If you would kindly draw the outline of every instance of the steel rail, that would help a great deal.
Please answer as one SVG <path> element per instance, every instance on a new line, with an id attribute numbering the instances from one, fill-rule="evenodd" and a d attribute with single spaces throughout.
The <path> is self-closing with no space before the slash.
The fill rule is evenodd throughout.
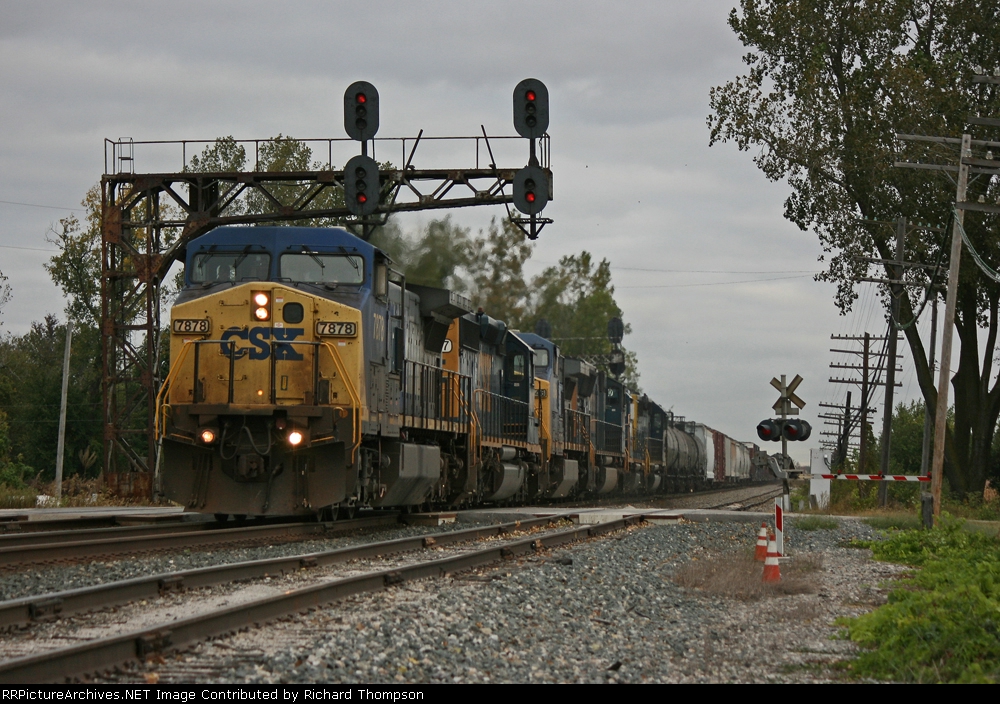
<path id="1" fill-rule="evenodd" d="M 36 533 L 63 530 L 90 530 L 94 529 L 127 526 L 177 524 L 191 519 L 194 514 L 177 513 L 159 514 L 139 514 L 132 516 L 125 514 L 106 514 L 95 516 L 81 516 L 70 518 L 58 518 L 34 520 L 28 520 L 26 514 L 21 514 L 22 518 L 12 520 L 8 518 L 0 519 L 0 535 Z"/>
<path id="2" fill-rule="evenodd" d="M 195 532 L 220 529 L 220 524 L 210 520 L 200 521 L 181 522 L 166 525 L 110 526 L 95 528 L 67 528 L 34 532 L 16 532 L 0 534 L 0 549 L 57 543 L 80 542 L 92 540 L 129 538 L 165 534 Z"/>
<path id="3" fill-rule="evenodd" d="M 224 609 L 105 639 L 0 663 L 0 684 L 49 682 L 105 670 L 127 662 L 144 659 L 147 655 L 188 646 L 207 638 L 325 605 L 352 595 L 382 591 L 406 581 L 443 576 L 624 528 L 643 520 L 641 515 L 588 526 L 582 526 L 537 537 L 530 537 L 455 556 L 417 563 L 409 566 L 375 571 L 289 591 L 284 594 L 248 602 Z"/>
<path id="4" fill-rule="evenodd" d="M 528 529 L 552 524 L 570 514 L 566 514 L 453 531 L 449 531 L 352 546 L 326 551 L 225 564 L 142 577 L 0 602 L 0 628 L 15 626 L 143 599 L 157 598 L 167 592 L 198 588 L 244 580 L 277 575 L 301 569 L 341 563 L 352 560 L 424 549 L 508 533 L 520 529 Z"/>
<path id="5" fill-rule="evenodd" d="M 110 556 L 154 550 L 286 537 L 321 537 L 363 528 L 381 527 L 398 523 L 399 515 L 395 512 L 343 521 L 318 523 L 299 523 L 202 530 L 191 532 L 178 532 L 136 537 L 124 541 L 119 537 L 85 541 L 76 541 L 0 548 L 0 565 L 12 565 L 51 560 L 74 559 L 106 555 Z"/>

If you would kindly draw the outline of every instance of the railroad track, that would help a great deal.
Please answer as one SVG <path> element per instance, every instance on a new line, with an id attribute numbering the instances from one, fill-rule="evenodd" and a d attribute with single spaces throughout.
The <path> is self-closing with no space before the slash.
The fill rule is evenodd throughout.
<path id="1" fill-rule="evenodd" d="M 0 537 L 10 534 L 41 533 L 51 531 L 96 529 L 129 526 L 178 524 L 192 519 L 196 514 L 172 513 L 159 515 L 152 514 L 146 515 L 107 514 L 95 516 L 82 516 L 71 518 L 61 518 L 29 520 L 25 514 L 19 520 L 0 520 Z"/>
<path id="2" fill-rule="evenodd" d="M 398 524 L 400 514 L 393 512 L 380 512 L 374 515 L 348 520 L 332 522 L 294 522 L 225 528 L 214 522 L 195 522 L 190 525 L 132 527 L 99 529 L 85 532 L 62 531 L 23 535 L 0 536 L 0 566 L 7 566 L 42 562 L 76 560 L 101 556 L 112 556 L 167 549 L 186 548 L 250 541 L 306 539 L 334 535 L 360 529 L 383 527 Z"/>
<path id="3" fill-rule="evenodd" d="M 50 600 L 60 599 L 64 613 L 127 601 L 179 587 L 204 586 L 365 558 L 380 558 L 402 552 L 421 551 L 491 537 L 508 537 L 486 546 L 443 557 L 436 557 L 380 569 L 369 569 L 358 574 L 322 582 L 251 601 L 150 627 L 0 663 L 0 684 L 52 681 L 54 672 L 64 679 L 96 672 L 171 650 L 186 647 L 205 639 L 337 601 L 351 595 L 385 590 L 411 580 L 440 577 L 610 532 L 640 522 L 641 515 L 588 526 L 579 526 L 511 539 L 510 533 L 549 527 L 560 519 L 553 517 L 434 534 L 370 544 L 319 553 L 220 566 L 47 595 Z M 59 612 L 44 614 L 45 605 L 38 598 L 0 604 L 0 611 L 9 625 L 32 619 L 32 602 L 36 613 L 55 617 Z"/>
<path id="4" fill-rule="evenodd" d="M 767 504 L 777 497 L 782 495 L 783 491 L 782 487 L 772 487 L 759 494 L 710 506 L 701 507 L 708 510 L 729 508 L 733 510 L 745 511 L 755 507 Z"/>

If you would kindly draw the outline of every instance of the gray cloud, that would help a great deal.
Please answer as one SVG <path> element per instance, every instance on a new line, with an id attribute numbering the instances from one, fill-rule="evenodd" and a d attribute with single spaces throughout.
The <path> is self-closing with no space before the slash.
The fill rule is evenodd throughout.
<path id="1" fill-rule="evenodd" d="M 730 285 L 654 288 L 764 278 L 768 275 L 641 272 L 634 268 L 745 271 L 815 271 L 820 250 L 814 235 L 800 232 L 780 217 L 786 186 L 765 181 L 747 155 L 728 145 L 707 148 L 708 89 L 741 72 L 741 47 L 725 22 L 733 2 L 562 3 L 330 2 L 14 3 L 5 7 L 0 34 L 0 120 L 0 200 L 74 207 L 104 171 L 103 138 L 206 139 L 229 134 L 253 139 L 284 133 L 300 137 L 342 137 L 341 99 L 346 85 L 361 78 L 375 82 L 382 96 L 382 135 L 477 134 L 482 123 L 492 135 L 510 134 L 511 90 L 528 74 L 545 80 L 550 90 L 556 198 L 546 212 L 556 219 L 536 246 L 534 270 L 584 248 L 612 262 L 620 302 L 635 332 L 625 342 L 639 353 L 645 391 L 675 411 L 747 440 L 773 403 L 771 375 L 801 373 L 809 420 L 815 420 L 816 402 L 843 390 L 828 388 L 829 334 L 845 329 L 831 304 L 831 287 L 803 278 Z M 41 268 L 47 253 L 0 248 L 0 267 L 14 285 L 14 300 L 3 313 L 4 330 L 21 332 L 47 312 L 60 313 L 64 303 Z M 44 234 L 63 212 L 0 203 L 0 245 L 45 248 Z M 426 144 L 416 156 L 420 165 L 473 158 L 453 145 Z M 455 212 L 456 222 L 482 228 L 503 209 Z M 496 143 L 502 163 L 524 163 L 525 143 Z M 177 163 L 177 154 L 149 151 L 139 169 Z M 382 145 L 389 159 L 400 160 L 392 145 Z M 403 222 L 415 224 L 432 216 L 410 215 Z"/>

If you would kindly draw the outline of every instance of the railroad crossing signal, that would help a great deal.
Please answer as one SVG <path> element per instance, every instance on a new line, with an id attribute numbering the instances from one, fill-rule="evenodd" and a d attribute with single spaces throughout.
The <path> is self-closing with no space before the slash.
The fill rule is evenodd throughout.
<path id="1" fill-rule="evenodd" d="M 549 115 L 548 94 L 546 86 L 538 79 L 528 78 L 518 83 L 514 90 L 513 99 L 513 121 L 516 132 L 521 136 L 528 139 L 540 138 L 546 132 L 549 121 Z"/>
<path id="2" fill-rule="evenodd" d="M 784 375 L 782 375 L 780 380 L 777 378 L 772 378 L 771 385 L 779 391 L 780 395 L 778 400 L 772 407 L 775 411 L 784 415 L 797 415 L 799 410 L 807 404 L 794 393 L 803 380 L 801 376 L 797 374 L 791 382 L 786 385 Z"/>
<path id="3" fill-rule="evenodd" d="M 780 420 L 778 421 L 771 419 L 765 419 L 758 424 L 757 429 L 758 437 L 764 441 L 777 441 L 781 439 L 782 433 Z"/>
<path id="4" fill-rule="evenodd" d="M 791 382 L 786 384 L 786 378 L 784 374 L 779 378 L 772 378 L 771 385 L 779 391 L 779 397 L 772 408 L 782 416 L 777 419 L 766 419 L 757 424 L 757 433 L 759 438 L 764 441 L 782 441 L 782 454 L 787 454 L 787 441 L 805 441 L 811 436 L 811 425 L 803 420 L 786 418 L 790 415 L 797 415 L 801 409 L 805 406 L 805 402 L 794 393 L 803 380 L 800 375 L 796 375 Z"/>
<path id="5" fill-rule="evenodd" d="M 379 128 L 379 97 L 377 89 L 371 83 L 364 81 L 357 81 L 349 86 L 345 92 L 344 99 L 344 115 L 345 129 L 349 137 L 355 140 L 363 142 L 373 139 Z"/>
<path id="6" fill-rule="evenodd" d="M 811 426 L 808 422 L 798 419 L 789 419 L 784 421 L 782 428 L 782 438 L 791 441 L 805 441 L 811 436 Z"/>

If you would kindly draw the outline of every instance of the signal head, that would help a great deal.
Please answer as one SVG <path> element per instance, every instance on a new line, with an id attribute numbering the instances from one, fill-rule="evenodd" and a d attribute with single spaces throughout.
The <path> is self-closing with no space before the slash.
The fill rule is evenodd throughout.
<path id="1" fill-rule="evenodd" d="M 515 129 L 520 136 L 530 139 L 539 138 L 546 132 L 549 120 L 548 93 L 545 85 L 537 79 L 526 79 L 518 83 L 513 93 L 513 120 Z"/>
<path id="2" fill-rule="evenodd" d="M 792 419 L 785 422 L 782 434 L 785 439 L 791 441 L 805 441 L 811 436 L 811 427 L 809 423 L 803 420 L 796 419 Z"/>
<path id="3" fill-rule="evenodd" d="M 757 426 L 757 433 L 759 438 L 763 441 L 777 441 L 781 439 L 782 433 L 780 421 L 769 419 L 764 419 Z"/>
<path id="4" fill-rule="evenodd" d="M 344 170 L 345 207 L 353 214 L 359 216 L 365 216 L 374 213 L 379 204 L 380 181 L 378 164 L 370 157 L 358 155 L 349 160 Z"/>
<path id="5" fill-rule="evenodd" d="M 519 170 L 515 175 L 513 183 L 513 198 L 515 207 L 521 212 L 529 215 L 536 214 L 542 210 L 549 201 L 549 178 L 545 170 L 537 166 L 528 166 Z"/>
<path id="6" fill-rule="evenodd" d="M 364 141 L 373 139 L 379 128 L 379 97 L 377 89 L 371 83 L 364 81 L 358 81 L 350 85 L 345 92 L 344 99 L 344 125 L 348 136 L 357 141 Z"/>

